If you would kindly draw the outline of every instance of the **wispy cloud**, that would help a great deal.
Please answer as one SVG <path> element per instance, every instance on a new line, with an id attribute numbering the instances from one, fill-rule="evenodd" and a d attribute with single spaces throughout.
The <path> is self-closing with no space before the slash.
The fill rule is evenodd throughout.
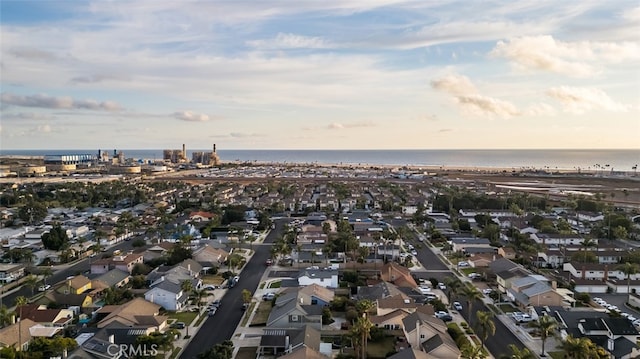
<path id="1" fill-rule="evenodd" d="M 329 124 L 326 128 L 332 130 L 338 130 L 345 129 L 358 128 L 375 127 L 375 124 L 370 122 L 362 122 L 346 123 L 342 123 L 334 122 Z"/>
<path id="2" fill-rule="evenodd" d="M 187 110 L 188 111 L 182 111 L 173 113 L 172 116 L 176 119 L 183 121 L 192 122 L 204 122 L 209 121 L 212 119 L 209 115 L 195 112 Z"/>
<path id="3" fill-rule="evenodd" d="M 640 59 L 640 44 L 631 42 L 593 42 L 589 41 L 567 42 L 559 41 L 550 36 L 534 36 L 511 39 L 507 41 L 499 41 L 496 46 L 491 52 L 492 56 L 507 58 L 520 69 L 548 71 L 574 77 L 588 77 L 600 73 L 600 63 L 618 63 L 623 61 Z"/>
<path id="4" fill-rule="evenodd" d="M 578 87 L 562 86 L 552 88 L 547 91 L 548 96 L 558 101 L 564 106 L 564 110 L 571 113 L 580 114 L 593 110 L 604 110 L 614 112 L 625 112 L 629 110 L 629 106 L 612 100 L 605 92 L 599 89 L 591 87 Z"/>
<path id="5" fill-rule="evenodd" d="M 38 121 L 51 120 L 55 118 L 54 116 L 48 114 L 32 113 L 28 113 L 23 112 L 19 113 L 1 113 L 0 118 L 4 120 L 33 120 Z"/>
<path id="6" fill-rule="evenodd" d="M 495 117 L 508 118 L 520 115 L 521 113 L 516 106 L 509 102 L 504 100 L 494 98 L 480 94 L 477 88 L 468 77 L 457 74 L 449 74 L 431 81 L 431 87 L 435 89 L 449 94 L 453 96 L 456 102 L 465 113 L 475 116 L 484 117 Z"/>
<path id="7" fill-rule="evenodd" d="M 312 37 L 299 35 L 288 33 L 278 33 L 274 39 L 254 40 L 247 41 L 247 45 L 255 48 L 262 49 L 323 49 L 336 47 L 321 37 Z"/>
<path id="8" fill-rule="evenodd" d="M 11 106 L 28 107 L 54 109 L 71 109 L 84 110 L 107 111 L 117 111 L 121 110 L 121 106 L 115 102 L 109 101 L 100 102 L 93 100 L 82 100 L 74 99 L 71 97 L 55 97 L 44 94 L 39 94 L 27 96 L 22 96 L 9 93 L 2 93 L 0 100 L 4 106 Z"/>

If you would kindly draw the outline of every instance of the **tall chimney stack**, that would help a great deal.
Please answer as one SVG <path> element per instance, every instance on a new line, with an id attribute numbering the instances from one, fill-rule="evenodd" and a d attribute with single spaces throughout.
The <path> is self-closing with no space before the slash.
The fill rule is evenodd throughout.
<path id="1" fill-rule="evenodd" d="M 186 147 L 184 143 L 182 146 L 182 152 L 183 158 L 186 158 Z"/>
<path id="2" fill-rule="evenodd" d="M 216 144 L 213 144 L 213 152 L 216 153 Z"/>

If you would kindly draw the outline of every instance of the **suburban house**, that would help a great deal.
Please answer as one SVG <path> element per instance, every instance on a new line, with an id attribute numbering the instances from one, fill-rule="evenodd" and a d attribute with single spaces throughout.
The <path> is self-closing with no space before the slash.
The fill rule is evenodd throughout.
<path id="1" fill-rule="evenodd" d="M 280 295 L 276 301 L 276 304 L 282 304 L 288 300 L 296 300 L 298 303 L 306 305 L 315 305 L 324 306 L 329 305 L 331 301 L 333 301 L 335 295 L 334 291 L 314 283 L 310 285 L 303 287 L 288 288 L 282 293 Z"/>
<path id="2" fill-rule="evenodd" d="M 37 304 L 28 304 L 17 308 L 16 311 L 21 319 L 29 319 L 38 324 L 51 327 L 66 327 L 72 324 L 74 315 L 73 311 L 66 309 L 48 309 L 44 306 L 41 306 Z"/>
<path id="3" fill-rule="evenodd" d="M 0 329 L 0 347 L 12 347 L 24 352 L 28 349 L 28 345 L 32 338 L 30 332 L 30 328 L 36 325 L 35 321 L 26 318 Z"/>
<path id="4" fill-rule="evenodd" d="M 368 300 L 374 301 L 392 296 L 400 295 L 404 298 L 409 298 L 397 287 L 393 284 L 385 281 L 382 281 L 374 285 L 366 286 L 359 286 L 357 289 L 356 299 L 359 300 L 367 299 Z"/>
<path id="5" fill-rule="evenodd" d="M 543 276 L 535 275 L 531 275 L 516 279 L 511 282 L 511 287 L 507 291 L 507 297 L 521 308 L 525 308 L 531 306 L 559 306 L 563 305 L 564 297 L 555 290 L 555 282 L 548 284 L 548 279 Z"/>
<path id="6" fill-rule="evenodd" d="M 383 316 L 396 310 L 399 309 L 409 313 L 412 313 L 419 310 L 420 311 L 433 314 L 433 307 L 430 305 L 425 305 L 421 303 L 416 302 L 416 300 L 412 298 L 409 298 L 404 295 L 398 295 L 376 300 L 376 312 L 378 316 Z"/>
<path id="7" fill-rule="evenodd" d="M 12 282 L 19 279 L 23 277 L 25 273 L 25 266 L 22 264 L 12 264 L 0 263 L 0 283 L 4 283 L 4 284 Z"/>
<path id="8" fill-rule="evenodd" d="M 289 353 L 282 356 L 279 358 L 286 359 L 328 359 L 332 357 L 331 351 L 329 351 L 325 354 L 313 349 L 306 346 L 300 346 L 294 349 Z"/>
<path id="9" fill-rule="evenodd" d="M 560 332 L 562 339 L 569 335 L 576 337 L 587 337 L 595 344 L 604 348 L 612 354 L 614 358 L 635 358 L 638 353 L 638 349 L 636 342 L 640 339 L 638 331 L 627 318 L 617 317 L 619 318 L 609 317 L 608 314 L 591 310 L 572 311 L 550 307 L 551 312 L 547 315 L 552 315 L 557 319 L 560 324 Z"/>
<path id="10" fill-rule="evenodd" d="M 83 275 L 78 275 L 67 279 L 63 282 L 60 283 L 56 290 L 57 292 L 65 294 L 81 294 L 90 291 L 92 288 L 92 283 L 90 279 Z"/>
<path id="11" fill-rule="evenodd" d="M 182 290 L 181 282 L 173 282 L 162 277 L 160 281 L 156 281 L 152 287 L 145 294 L 145 300 L 158 305 L 169 311 L 179 311 L 184 309 L 188 302 L 189 293 Z"/>
<path id="12" fill-rule="evenodd" d="M 91 274 L 103 274 L 107 272 L 112 269 L 119 269 L 128 273 L 131 274 L 136 264 L 143 264 L 143 258 L 142 254 L 129 254 L 125 255 L 115 256 L 111 258 L 105 258 L 97 260 L 91 263 Z"/>
<path id="13" fill-rule="evenodd" d="M 276 303 L 269 315 L 267 322 L 267 327 L 276 328 L 299 328 L 307 326 L 310 326 L 318 330 L 322 330 L 322 314 L 323 306 L 307 304 L 309 305 L 302 304 L 295 300 L 285 300 L 288 298 L 285 298 Z"/>
<path id="14" fill-rule="evenodd" d="M 569 272 L 573 278 L 580 278 L 584 279 L 605 281 L 609 279 L 627 280 L 627 276 L 622 271 L 618 269 L 618 265 L 589 263 L 565 263 L 563 266 L 563 270 Z M 630 275 L 631 280 L 640 280 L 640 273 Z"/>
<path id="15" fill-rule="evenodd" d="M 299 328 L 282 329 L 274 328 L 265 328 L 261 337 L 258 352 L 259 357 L 270 356 L 277 356 L 290 353 L 297 349 L 302 347 L 309 348 L 315 351 L 320 350 L 321 339 L 320 338 L 320 331 L 309 325 L 306 325 Z"/>
<path id="16" fill-rule="evenodd" d="M 98 320 L 97 328 L 103 328 L 111 323 L 116 321 L 125 325 L 151 328 L 155 331 L 162 331 L 167 325 L 167 321 L 168 317 L 159 315 L 160 309 L 159 305 L 149 302 L 141 298 L 134 298 L 134 299 L 121 305 L 107 305 L 99 309 L 96 313 Z"/>
<path id="17" fill-rule="evenodd" d="M 202 268 L 202 270 L 207 271 L 214 268 L 218 268 L 222 266 L 227 259 L 229 255 L 229 253 L 223 249 L 215 248 L 209 245 L 206 245 L 201 247 L 194 251 L 192 256 L 193 260 L 199 264 Z"/>
<path id="18" fill-rule="evenodd" d="M 198 211 L 194 211 L 189 214 L 189 220 L 194 222 L 198 222 L 209 221 L 216 216 L 213 214 L 209 212 Z"/>
<path id="19" fill-rule="evenodd" d="M 446 324 L 442 320 L 430 315 L 416 312 L 409 315 L 403 319 L 403 331 L 411 348 L 419 348 L 425 352 L 438 358 L 445 359 L 449 358 L 454 359 L 458 359 L 461 353 L 455 342 L 448 333 Z"/>
<path id="20" fill-rule="evenodd" d="M 42 300 L 37 302 L 39 304 L 46 304 L 55 303 L 59 307 L 65 308 L 74 307 L 78 307 L 87 309 L 92 307 L 93 299 L 90 295 L 86 294 L 76 294 L 70 293 L 66 294 L 53 291 L 47 291 L 45 295 Z"/>
<path id="21" fill-rule="evenodd" d="M 449 244 L 451 244 L 453 252 L 464 251 L 469 247 L 478 248 L 488 248 L 486 249 L 492 248 L 490 244 L 491 243 L 488 239 L 484 238 L 472 237 L 455 237 L 450 239 Z"/>
<path id="22" fill-rule="evenodd" d="M 158 267 L 148 274 L 146 278 L 150 285 L 152 287 L 161 282 L 166 280 L 180 285 L 185 281 L 192 281 L 192 287 L 197 289 L 201 287 L 202 280 L 199 277 L 202 267 L 196 262 L 192 260 L 186 260 L 190 262 L 184 261 L 172 267 L 166 266 L 162 266 Z"/>
<path id="23" fill-rule="evenodd" d="M 512 281 L 518 278 L 527 276 L 533 274 L 520 265 L 513 262 L 505 258 L 500 258 L 495 261 L 489 264 L 489 268 L 496 276 L 496 280 L 498 284 L 498 289 L 504 294 L 511 286 Z"/>
<path id="24" fill-rule="evenodd" d="M 298 282 L 299 286 L 307 286 L 312 284 L 316 284 L 323 287 L 328 288 L 338 288 L 338 271 L 332 269 L 328 270 L 318 269 L 303 269 L 298 276 Z"/>
<path id="25" fill-rule="evenodd" d="M 136 339 L 141 335 L 149 335 L 156 331 L 153 327 L 137 326 L 132 326 L 126 325 L 117 321 L 114 321 L 104 327 L 99 329 L 95 328 L 82 328 L 80 334 L 76 339 L 79 346 L 72 352 L 68 355 L 67 359 L 83 359 L 92 358 L 107 359 L 114 358 L 113 353 L 113 345 L 119 346 L 122 345 L 131 345 L 136 344 Z"/>
<path id="26" fill-rule="evenodd" d="M 582 236 L 578 234 L 559 234 L 537 233 L 532 233 L 529 238 L 533 239 L 536 243 L 547 245 L 567 246 L 568 245 L 579 245 L 585 240 Z M 593 239 L 594 244 L 598 243 L 597 237 Z"/>
<path id="27" fill-rule="evenodd" d="M 389 262 L 382 267 L 381 272 L 381 280 L 392 283 L 398 287 L 406 287 L 415 288 L 418 286 L 411 274 L 408 268 L 402 266 L 394 262 Z"/>
<path id="28" fill-rule="evenodd" d="M 493 254 L 481 253 L 483 254 L 475 254 L 468 258 L 467 259 L 467 263 L 469 263 L 469 266 L 475 268 L 481 268 L 488 267 L 490 263 L 491 263 L 496 260 L 496 256 L 497 255 Z"/>
<path id="29" fill-rule="evenodd" d="M 501 247 L 499 248 L 498 249 L 498 255 L 504 258 L 511 260 L 516 258 L 516 253 L 514 248 L 510 247 Z"/>
<path id="30" fill-rule="evenodd" d="M 95 278 L 94 281 L 99 281 L 104 283 L 108 287 L 117 288 L 125 286 L 129 281 L 131 275 L 127 272 L 123 271 L 120 269 L 115 268 Z"/>
<path id="31" fill-rule="evenodd" d="M 418 349 L 406 348 L 387 358 L 390 359 L 438 359 L 438 357 L 427 353 Z"/>

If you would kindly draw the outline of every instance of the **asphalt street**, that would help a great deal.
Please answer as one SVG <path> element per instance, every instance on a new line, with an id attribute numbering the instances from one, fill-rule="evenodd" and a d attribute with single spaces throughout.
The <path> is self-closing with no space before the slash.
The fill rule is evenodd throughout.
<path id="1" fill-rule="evenodd" d="M 193 359 L 200 353 L 207 350 L 215 345 L 231 338 L 245 312 L 241 309 L 243 302 L 241 292 L 245 289 L 249 290 L 253 294 L 256 290 L 266 268 L 265 262 L 269 258 L 271 246 L 259 245 L 254 245 L 255 253 L 240 274 L 240 279 L 237 285 L 227 291 L 222 300 L 221 306 L 214 316 L 206 319 L 187 347 L 185 348 L 180 357 L 182 359 Z M 265 243 L 273 243 L 276 238 L 283 233 L 285 221 L 276 221 L 276 228 L 269 233 L 264 242 Z"/>

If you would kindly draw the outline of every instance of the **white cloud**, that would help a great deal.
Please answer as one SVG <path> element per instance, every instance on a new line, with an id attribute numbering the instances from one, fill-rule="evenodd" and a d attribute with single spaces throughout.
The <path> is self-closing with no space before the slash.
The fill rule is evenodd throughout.
<path id="1" fill-rule="evenodd" d="M 287 33 L 278 33 L 276 37 L 272 39 L 262 40 L 255 40 L 247 41 L 247 45 L 260 49 L 300 49 L 304 48 L 313 49 L 322 49 L 334 47 L 334 46 L 321 37 L 311 37 Z"/>
<path id="2" fill-rule="evenodd" d="M 53 132 L 50 126 L 51 125 L 46 124 L 45 125 L 41 125 L 36 127 L 36 132 L 47 133 Z"/>
<path id="3" fill-rule="evenodd" d="M 546 103 L 539 103 L 530 106 L 526 109 L 525 113 L 528 115 L 538 117 L 553 116 L 557 114 L 557 113 L 556 109 L 552 106 Z"/>
<path id="4" fill-rule="evenodd" d="M 453 95 L 472 94 L 479 92 L 475 86 L 468 77 L 462 75 L 456 74 L 448 74 L 443 77 L 431 81 L 431 86 L 437 90 L 446 92 Z"/>
<path id="5" fill-rule="evenodd" d="M 507 58 L 518 68 L 528 70 L 540 70 L 553 72 L 575 77 L 588 77 L 599 73 L 601 65 L 605 63 L 616 63 L 631 60 L 640 59 L 640 44 L 629 42 L 592 42 L 588 41 L 570 42 L 559 41 L 550 36 L 534 36 L 528 37 L 515 38 L 508 41 L 499 41 L 490 54 L 494 56 Z"/>
<path id="6" fill-rule="evenodd" d="M 547 91 L 547 95 L 552 98 L 559 101 L 563 105 L 566 112 L 581 114 L 593 110 L 604 110 L 614 112 L 625 112 L 629 110 L 629 106 L 620 103 L 613 100 L 602 90 L 595 88 L 562 86 L 552 88 Z"/>
<path id="7" fill-rule="evenodd" d="M 456 102 L 461 108 L 465 112 L 471 115 L 483 117 L 491 117 L 495 116 L 505 118 L 516 116 L 521 114 L 517 107 L 510 102 L 482 95 L 468 77 L 457 74 L 449 74 L 445 76 L 431 81 L 431 87 L 439 91 L 445 92 L 453 96 Z"/>
<path id="8" fill-rule="evenodd" d="M 477 94 L 472 95 L 458 96 L 456 98 L 458 103 L 462 106 L 463 110 L 471 114 L 479 116 L 487 116 L 489 117 L 496 116 L 504 118 L 508 118 L 520 115 L 520 111 L 512 104 L 510 102 L 485 96 Z"/>
<path id="9" fill-rule="evenodd" d="M 182 121 L 193 122 L 205 122 L 210 120 L 211 119 L 209 115 L 205 114 L 196 113 L 192 111 L 188 111 L 175 112 L 172 116 L 177 119 Z"/>
<path id="10" fill-rule="evenodd" d="M 356 128 L 375 127 L 375 124 L 370 122 L 365 122 L 345 123 L 341 123 L 333 122 L 327 126 L 327 129 L 334 130 L 345 129 Z"/>
<path id="11" fill-rule="evenodd" d="M 110 101 L 99 102 L 94 100 L 78 100 L 71 97 L 55 97 L 44 94 L 39 94 L 28 96 L 22 96 L 9 93 L 2 93 L 0 100 L 4 105 L 12 106 L 57 109 L 77 109 L 103 111 L 119 111 L 121 108 L 116 102 Z"/>

